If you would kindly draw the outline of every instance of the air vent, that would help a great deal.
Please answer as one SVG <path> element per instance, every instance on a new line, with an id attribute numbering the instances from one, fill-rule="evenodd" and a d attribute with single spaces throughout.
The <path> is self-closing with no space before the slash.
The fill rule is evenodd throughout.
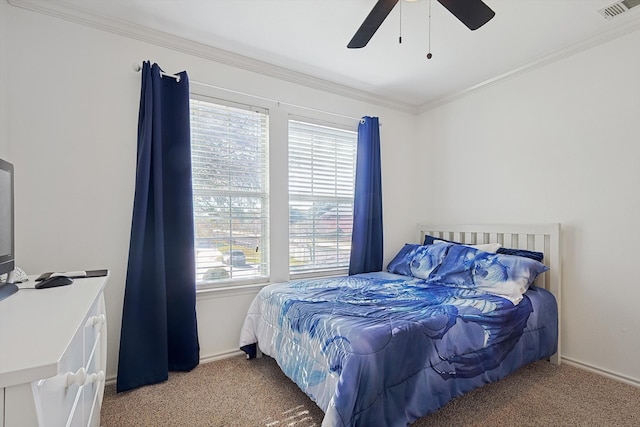
<path id="1" fill-rule="evenodd" d="M 603 15 L 605 19 L 611 19 L 616 17 L 627 12 L 631 9 L 635 7 L 640 5 L 640 0 L 623 0 L 609 6 L 599 10 L 598 12 Z"/>

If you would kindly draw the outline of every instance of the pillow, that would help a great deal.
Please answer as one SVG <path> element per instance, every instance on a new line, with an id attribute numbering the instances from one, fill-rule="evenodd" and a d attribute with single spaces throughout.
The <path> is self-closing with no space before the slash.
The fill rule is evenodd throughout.
<path id="1" fill-rule="evenodd" d="M 463 245 L 481 250 L 486 252 L 495 253 L 502 247 L 502 245 L 498 243 L 479 244 L 471 245 L 460 243 L 451 242 L 451 243 Z M 448 241 L 435 239 L 434 243 L 442 242 L 446 242 Z"/>
<path id="2" fill-rule="evenodd" d="M 513 249 L 500 247 L 497 251 L 498 255 L 499 254 L 511 255 L 524 257 L 536 260 L 537 261 L 542 262 L 544 255 L 542 252 L 531 251 L 522 249 Z"/>
<path id="3" fill-rule="evenodd" d="M 500 296 L 509 300 L 515 305 L 522 301 L 522 296 L 538 275 L 550 269 L 543 264 L 530 258 L 501 254 L 493 254 L 463 245 L 452 245 L 438 269 L 429 278 L 429 282 L 435 282 L 445 285 L 478 290 L 483 292 Z"/>
<path id="4" fill-rule="evenodd" d="M 447 250 L 452 244 L 444 243 L 425 246 L 417 244 L 405 244 L 404 246 L 387 266 L 387 272 L 426 279 L 435 268 L 439 266 Z"/>
<path id="5" fill-rule="evenodd" d="M 388 265 L 386 270 L 391 273 L 405 275 L 410 276 L 411 273 L 409 265 L 413 256 L 413 252 L 416 248 L 420 246 L 419 244 L 410 244 L 406 243 L 400 250 Z"/>
<path id="6" fill-rule="evenodd" d="M 433 244 L 435 240 L 438 240 L 450 243 L 458 244 L 462 244 L 461 243 L 447 240 L 441 238 L 435 237 L 429 235 L 425 235 L 425 239 L 424 240 L 423 245 L 428 245 Z"/>
<path id="7" fill-rule="evenodd" d="M 417 278 L 427 279 L 434 270 L 439 267 L 446 255 L 449 249 L 454 244 L 443 242 L 439 242 L 431 245 L 420 246 L 413 252 L 413 256 L 409 264 L 411 274 L 410 275 Z"/>

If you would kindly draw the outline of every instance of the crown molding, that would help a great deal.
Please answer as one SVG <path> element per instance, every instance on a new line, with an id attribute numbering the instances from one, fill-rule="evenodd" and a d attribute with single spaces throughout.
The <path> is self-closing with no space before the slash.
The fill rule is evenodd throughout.
<path id="1" fill-rule="evenodd" d="M 322 79 L 272 64 L 167 33 L 121 20 L 72 5 L 60 0 L 6 0 L 10 5 L 35 12 L 44 14 L 115 34 L 156 45 L 219 63 L 292 83 L 312 89 L 319 90 L 348 98 L 415 115 L 419 112 L 417 106 L 376 95 L 372 93 Z"/>
<path id="2" fill-rule="evenodd" d="M 636 31 L 640 29 L 640 16 L 622 23 L 611 29 L 530 62 L 519 67 L 456 92 L 436 99 L 418 106 L 392 99 L 309 75 L 198 42 L 104 15 L 57 0 L 6 0 L 13 6 L 59 18 L 83 25 L 152 44 L 230 66 L 340 96 L 415 115 L 423 113 L 431 109 L 453 102 L 474 92 L 494 85 L 508 79 L 522 75 Z"/>
<path id="3" fill-rule="evenodd" d="M 640 30 L 640 15 L 609 30 L 604 31 L 584 40 L 539 58 L 524 65 L 449 95 L 434 100 L 417 107 L 420 114 L 432 109 L 452 102 L 468 95 L 480 89 L 489 87 L 508 79 L 523 75 L 527 73 L 538 69 L 550 64 L 570 57 L 579 53 Z"/>

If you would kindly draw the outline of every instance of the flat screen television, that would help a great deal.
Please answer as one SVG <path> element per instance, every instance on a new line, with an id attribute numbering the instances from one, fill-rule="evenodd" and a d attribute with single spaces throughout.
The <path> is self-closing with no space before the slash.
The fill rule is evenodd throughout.
<path id="1" fill-rule="evenodd" d="M 12 164 L 0 159 L 0 276 L 6 275 L 6 279 L 0 283 L 0 301 L 16 292 L 18 288 L 13 282 L 13 271 L 15 267 L 15 255 L 14 251 L 15 247 L 14 200 L 14 169 Z"/>

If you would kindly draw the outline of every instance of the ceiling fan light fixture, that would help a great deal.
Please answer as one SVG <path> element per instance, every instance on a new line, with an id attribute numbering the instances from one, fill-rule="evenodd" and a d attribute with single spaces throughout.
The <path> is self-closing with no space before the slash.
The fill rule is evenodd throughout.
<path id="1" fill-rule="evenodd" d="M 438 0 L 438 2 L 451 12 L 454 16 L 470 29 L 475 30 L 479 28 L 495 16 L 495 12 L 488 7 L 482 0 Z M 363 48 L 370 40 L 394 7 L 401 0 L 378 0 L 346 47 L 351 48 Z M 635 0 L 622 0 L 625 1 L 637 1 Z"/>

